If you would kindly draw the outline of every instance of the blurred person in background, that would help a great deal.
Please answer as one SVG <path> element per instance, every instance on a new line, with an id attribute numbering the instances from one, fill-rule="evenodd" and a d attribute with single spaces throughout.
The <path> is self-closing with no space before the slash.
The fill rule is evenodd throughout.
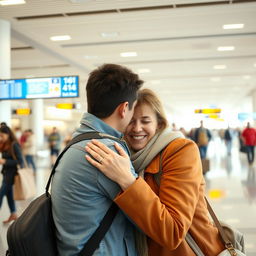
<path id="1" fill-rule="evenodd" d="M 6 196 L 8 204 L 10 211 L 10 215 L 8 219 L 2 222 L 5 224 L 17 219 L 16 208 L 15 202 L 13 196 L 13 190 L 14 178 L 17 173 L 17 164 L 24 168 L 24 163 L 22 157 L 22 153 L 21 148 L 12 130 L 7 126 L 0 126 L 0 151 L 2 155 L 0 159 L 0 163 L 2 166 L 2 170 L 1 172 L 3 176 L 2 184 L 0 190 L 0 209 L 2 205 L 3 197 Z"/>
<path id="2" fill-rule="evenodd" d="M 182 127 L 178 130 L 186 137 L 184 138 L 188 138 L 188 134 L 184 127 Z"/>
<path id="3" fill-rule="evenodd" d="M 49 147 L 50 149 L 51 163 L 52 168 L 59 154 L 61 146 L 61 136 L 56 127 L 53 127 L 52 132 L 49 134 L 48 139 Z"/>
<path id="4" fill-rule="evenodd" d="M 250 123 L 248 122 L 246 127 L 242 132 L 241 137 L 243 141 L 247 148 L 247 158 L 249 165 L 252 165 L 254 161 L 254 150 L 256 142 L 256 130 L 250 126 Z"/>
<path id="5" fill-rule="evenodd" d="M 224 139 L 226 146 L 227 150 L 227 154 L 230 155 L 231 155 L 232 145 L 232 132 L 229 126 L 228 126 L 226 130 L 224 132 Z"/>
<path id="6" fill-rule="evenodd" d="M 32 130 L 31 129 L 27 129 L 26 131 L 25 129 L 26 138 L 25 142 L 22 144 L 23 154 L 24 154 L 27 165 L 33 169 L 34 173 L 36 172 L 36 168 L 35 159 L 34 160 L 36 153 L 36 144 L 35 135 L 34 135 Z"/>
<path id="7" fill-rule="evenodd" d="M 148 89 L 143 89 L 139 93 L 133 116 L 125 132 L 125 139 L 129 146 L 132 153 L 131 159 L 134 167 L 140 178 L 136 178 L 129 172 L 130 166 L 130 159 L 121 147 L 115 144 L 119 155 L 96 139 L 87 145 L 86 150 L 90 155 L 85 156 L 88 161 L 100 170 L 108 177 L 120 185 L 122 192 L 117 195 L 114 200 L 124 213 L 129 216 L 148 237 L 146 237 L 141 233 L 137 238 L 137 247 L 140 248 L 139 256 L 170 256 L 196 256 L 185 240 L 185 236 L 189 232 L 202 250 L 205 256 L 218 255 L 224 248 L 216 228 L 209 219 L 204 194 L 205 183 L 202 173 L 200 156 L 197 145 L 191 140 L 183 138 L 182 133 L 172 131 L 168 124 L 162 105 L 155 93 Z M 160 169 L 162 173 L 158 183 L 156 175 Z M 171 138 L 177 138 L 170 142 Z"/>
<path id="8" fill-rule="evenodd" d="M 22 131 L 20 127 L 18 126 L 14 128 L 13 131 L 16 138 L 20 143 L 20 139 L 22 135 Z"/>
<path id="9" fill-rule="evenodd" d="M 176 125 L 176 123 L 172 123 L 172 131 L 178 131 L 178 129 Z"/>
<path id="10" fill-rule="evenodd" d="M 19 139 L 19 144 L 20 142 L 21 147 L 23 147 L 23 145 L 26 141 L 27 137 L 27 130 L 26 130 L 24 131 L 23 131 Z M 18 139 L 17 136 L 16 138 Z"/>
<path id="11" fill-rule="evenodd" d="M 205 128 L 203 122 L 203 120 L 201 120 L 200 123 L 200 127 L 195 130 L 194 139 L 197 144 L 199 148 L 201 159 L 205 159 L 207 155 L 207 150 L 210 139 L 211 141 L 212 136 L 209 130 L 210 129 Z"/>

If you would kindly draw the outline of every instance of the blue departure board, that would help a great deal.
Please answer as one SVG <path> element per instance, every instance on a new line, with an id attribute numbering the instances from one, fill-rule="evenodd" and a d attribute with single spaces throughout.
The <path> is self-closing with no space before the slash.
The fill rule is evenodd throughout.
<path id="1" fill-rule="evenodd" d="M 16 79 L 0 80 L 0 100 L 28 99 L 51 98 L 64 98 L 79 97 L 79 76 L 61 76 L 59 77 L 33 78 L 23 79 Z"/>

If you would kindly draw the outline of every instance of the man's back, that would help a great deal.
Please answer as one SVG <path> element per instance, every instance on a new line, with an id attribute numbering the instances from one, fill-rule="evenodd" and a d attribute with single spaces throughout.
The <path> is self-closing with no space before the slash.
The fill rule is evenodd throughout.
<path id="1" fill-rule="evenodd" d="M 53 215 L 57 231 L 58 243 L 58 249 L 61 256 L 68 256 L 77 255 L 85 243 L 91 236 L 99 225 L 104 216 L 116 195 L 121 191 L 118 185 L 107 178 L 85 160 L 85 156 L 84 147 L 88 141 L 82 141 L 71 147 L 64 155 L 56 169 L 52 185 L 52 193 Z M 133 226 L 121 211 L 119 211 L 112 224 L 109 230 L 101 242 L 99 248 L 95 251 L 94 255 L 118 256 L 127 255 L 132 256 L 136 255 L 134 238 L 133 237 Z M 76 134 L 96 130 L 119 138 L 121 134 L 94 116 L 87 113 L 82 120 L 83 124 Z M 113 147 L 114 141 L 107 139 L 103 139 L 102 142 L 109 146 Z"/>
<path id="2" fill-rule="evenodd" d="M 255 145 L 256 141 L 256 130 L 254 128 L 248 127 L 242 132 L 242 136 L 243 136 L 245 140 L 245 144 L 248 145 Z"/>

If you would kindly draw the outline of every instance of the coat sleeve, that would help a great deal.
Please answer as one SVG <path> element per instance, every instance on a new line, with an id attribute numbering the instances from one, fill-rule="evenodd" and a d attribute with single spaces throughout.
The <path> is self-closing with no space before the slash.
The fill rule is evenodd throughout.
<path id="1" fill-rule="evenodd" d="M 163 171 L 159 189 L 159 196 L 157 196 L 146 182 L 141 178 L 137 179 L 130 187 L 121 194 L 116 197 L 115 201 L 122 210 L 138 225 L 141 230 L 157 243 L 173 251 L 183 241 L 186 234 L 191 225 L 193 217 L 199 196 L 199 190 L 202 179 L 202 175 L 200 159 L 198 149 L 195 143 L 186 139 L 178 139 L 167 146 L 163 153 L 163 163 L 162 167 Z"/>

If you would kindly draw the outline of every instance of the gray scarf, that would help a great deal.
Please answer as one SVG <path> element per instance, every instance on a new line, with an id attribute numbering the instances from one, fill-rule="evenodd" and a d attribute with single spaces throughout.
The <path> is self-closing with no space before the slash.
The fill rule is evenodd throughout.
<path id="1" fill-rule="evenodd" d="M 153 159 L 156 156 L 173 140 L 177 138 L 184 138 L 184 136 L 181 132 L 177 131 L 173 131 L 169 128 L 165 128 L 162 132 L 157 133 L 149 142 L 146 146 L 146 147 L 137 152 L 133 154 L 132 153 L 131 160 L 132 162 L 136 172 L 139 173 L 143 171 L 149 164 Z"/>
<path id="2" fill-rule="evenodd" d="M 169 128 L 167 128 L 161 132 L 157 133 L 149 142 L 146 146 L 146 147 L 135 153 L 131 155 L 131 160 L 135 169 L 136 173 L 143 177 L 144 175 L 144 170 L 153 159 L 156 155 L 157 155 L 173 140 L 177 138 L 184 138 L 184 135 L 180 132 L 173 131 Z M 147 239 L 145 234 L 138 230 L 136 230 L 135 235 L 136 243 L 136 247 L 138 251 L 138 255 L 143 256 L 148 256 Z"/>

